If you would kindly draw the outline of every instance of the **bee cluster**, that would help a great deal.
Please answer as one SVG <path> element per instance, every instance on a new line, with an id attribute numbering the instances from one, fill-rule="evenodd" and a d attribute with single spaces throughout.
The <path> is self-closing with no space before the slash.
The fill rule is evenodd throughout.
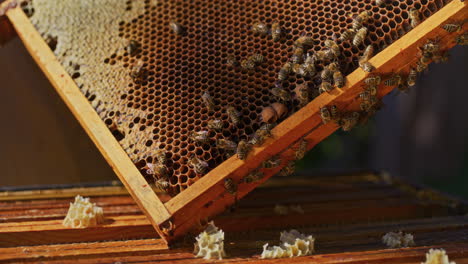
<path id="1" fill-rule="evenodd" d="M 275 125 L 306 105 L 321 93 L 333 93 L 335 89 L 346 89 L 346 75 L 360 67 L 377 77 L 371 64 L 372 48 L 377 53 L 410 30 L 411 26 L 423 21 L 446 5 L 450 1 L 392 1 L 388 0 L 348 1 L 299 1 L 294 2 L 260 1 L 190 1 L 125 1 L 103 0 L 97 5 L 89 0 L 76 1 L 70 0 L 55 1 L 32 0 L 30 6 L 34 11 L 30 19 L 44 38 L 51 39 L 51 48 L 100 116 L 105 121 L 120 144 L 145 177 L 152 179 L 172 196 L 182 191 L 231 156 L 236 155 L 243 159 L 248 158 L 251 150 L 261 146 L 272 136 L 270 132 Z M 355 126 L 358 114 L 360 122 L 381 104 L 375 100 L 379 85 L 368 83 L 362 98 L 362 112 L 349 113 L 332 105 L 326 106 L 320 111 L 326 122 L 336 122 L 348 130 Z M 236 184 L 246 184 L 260 180 L 283 165 L 288 165 L 281 174 L 290 174 L 293 166 L 286 161 L 285 152 L 271 157 Z M 423 58 L 409 75 L 398 73 L 403 79 L 391 81 L 403 87 L 413 85 L 418 72 L 424 71 L 428 58 L 432 61 L 445 60 L 443 54 L 426 51 Z M 305 144 L 300 139 L 289 150 L 293 159 L 301 158 Z M 462 31 L 461 24 L 455 21 L 443 27 L 450 32 Z M 160 162 L 154 153 L 158 150 L 165 150 L 166 162 Z M 454 40 L 459 44 L 466 44 L 466 32 Z M 381 75 L 382 82 L 391 77 Z M 78 75 L 76 68 L 75 64 L 80 66 Z"/>

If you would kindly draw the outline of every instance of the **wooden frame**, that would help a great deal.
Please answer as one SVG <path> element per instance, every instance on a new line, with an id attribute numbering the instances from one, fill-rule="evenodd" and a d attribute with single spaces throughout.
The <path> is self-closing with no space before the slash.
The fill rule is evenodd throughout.
<path id="1" fill-rule="evenodd" d="M 285 161 L 293 159 L 293 152 L 289 147 L 302 137 L 308 140 L 310 149 L 336 130 L 338 126 L 332 123 L 322 124 L 319 114 L 320 107 L 334 104 L 342 111 L 359 111 L 359 102 L 355 99 L 363 89 L 363 81 L 369 75 L 360 68 L 347 76 L 347 82 L 345 88 L 333 90 L 331 94 L 324 93 L 274 128 L 272 132 L 273 137 L 269 139 L 260 147 L 254 149 L 245 162 L 235 157 L 231 157 L 188 188 L 165 203 L 160 200 L 120 146 L 84 96 L 25 15 L 19 8 L 9 10 L 6 14 L 28 50 L 81 124 L 107 160 L 132 196 L 161 236 L 168 242 L 182 236 L 197 224 L 223 211 L 251 191 L 257 186 L 279 171 L 280 167 L 268 172 L 262 180 L 254 183 L 239 185 L 236 197 L 226 193 L 223 180 L 228 177 L 238 181 L 249 172 L 259 166 L 261 162 L 280 152 L 284 167 Z M 376 68 L 375 73 L 384 76 L 388 76 L 395 72 L 406 74 L 409 70 L 410 65 L 414 65 L 417 60 L 418 48 L 428 40 L 438 38 L 442 49 L 447 49 L 455 46 L 454 37 L 464 31 L 449 33 L 440 28 L 444 23 L 467 19 L 468 9 L 465 3 L 458 0 L 454 0 L 370 60 Z M 390 92 L 394 87 L 380 86 L 378 94 L 379 99 Z"/>

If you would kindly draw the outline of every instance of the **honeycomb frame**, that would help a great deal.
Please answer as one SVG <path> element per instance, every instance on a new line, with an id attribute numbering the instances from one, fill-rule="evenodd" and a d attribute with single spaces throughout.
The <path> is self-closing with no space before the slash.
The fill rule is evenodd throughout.
<path id="1" fill-rule="evenodd" d="M 346 111 L 354 111 L 359 109 L 359 103 L 356 97 L 363 89 L 363 82 L 367 75 L 362 69 L 356 69 L 347 76 L 347 84 L 341 89 L 335 89 L 330 94 L 324 93 L 317 97 L 307 105 L 276 126 L 272 131 L 273 137 L 269 139 L 261 146 L 254 149 L 245 162 L 234 156 L 225 161 L 185 190 L 163 204 L 107 128 L 106 125 L 93 109 L 71 77 L 63 68 L 40 36 L 20 9 L 14 9 L 7 12 L 7 15 L 28 49 L 57 90 L 111 165 L 127 188 L 163 238 L 169 242 L 183 235 L 196 224 L 224 210 L 280 170 L 294 155 L 294 151 L 289 147 L 302 138 L 308 139 L 308 150 L 339 128 L 334 123 L 322 124 L 318 111 L 320 107 L 333 104 Z M 466 4 L 457 0 L 453 0 L 412 30 L 373 57 L 370 61 L 376 68 L 376 72 L 387 76 L 395 71 L 408 72 L 408 68 L 418 58 L 414 57 L 421 45 L 429 39 L 439 38 L 443 50 L 454 46 L 453 38 L 460 33 L 448 33 L 439 28 L 442 24 L 456 20 L 462 20 L 467 12 Z M 282 165 L 265 173 L 265 177 L 257 182 L 239 185 L 237 197 L 227 194 L 224 188 L 224 179 L 228 177 L 238 181 L 258 166 L 265 160 L 279 153 L 283 160 Z M 394 87 L 380 86 L 378 94 L 379 98 L 391 91 Z"/>

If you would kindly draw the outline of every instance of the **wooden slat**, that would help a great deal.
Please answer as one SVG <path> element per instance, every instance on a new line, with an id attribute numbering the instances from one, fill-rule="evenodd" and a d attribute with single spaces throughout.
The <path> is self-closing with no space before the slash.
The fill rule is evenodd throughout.
<path id="1" fill-rule="evenodd" d="M 273 187 L 258 189 L 244 199 L 245 205 L 239 204 L 239 208 L 232 213 L 221 215 L 215 219 L 215 224 L 225 231 L 225 247 L 229 257 L 223 261 L 195 259 L 192 253 L 193 246 L 189 243 L 180 245 L 177 249 L 169 249 L 162 239 L 153 237 L 152 226 L 144 215 L 127 215 L 129 211 L 123 211 L 123 215 L 108 218 L 109 222 L 101 227 L 77 230 L 64 228 L 60 220 L 38 221 L 8 221 L 0 224 L 0 262 L 87 263 L 108 263 L 121 262 L 144 263 L 150 262 L 187 263 L 306 263 L 314 262 L 325 263 L 416 263 L 423 260 L 425 252 L 430 248 L 442 247 L 447 249 L 451 260 L 455 260 L 458 264 L 468 260 L 468 216 L 454 216 L 448 207 L 429 200 L 420 201 L 414 193 L 398 189 L 399 185 L 383 185 L 374 179 L 370 183 L 368 177 L 356 178 L 348 177 L 317 177 L 312 186 L 304 187 L 300 179 L 292 179 L 284 191 L 290 194 L 295 194 L 306 213 L 278 216 L 273 213 L 274 197 L 279 195 L 281 182 L 289 182 L 288 178 L 273 179 Z M 298 258 L 277 260 L 262 260 L 258 259 L 264 243 L 277 244 L 280 230 L 295 228 L 306 234 L 313 234 L 316 238 L 316 255 Z M 386 250 L 381 242 L 381 236 L 387 232 L 401 230 L 414 234 L 417 247 L 398 250 Z M 28 209 L 27 203 L 31 204 L 31 208 L 40 208 L 49 202 L 54 207 L 59 208 L 69 203 L 70 199 L 42 199 L 37 200 L 1 203 L 11 205 L 10 209 L 21 210 Z M 94 195 L 93 199 L 110 210 L 132 203 L 128 196 L 100 196 Z M 252 207 L 248 202 L 265 200 Z M 321 191 L 319 186 L 327 186 L 326 192 Z M 342 190 L 342 195 L 333 195 Z M 385 195 L 376 195 L 379 191 Z M 332 183 L 337 183 L 334 189 Z M 115 240 L 128 239 L 124 241 Z"/>
<path id="2" fill-rule="evenodd" d="M 67 228 L 62 225 L 62 220 L 53 220 L 25 222 L 7 223 L 0 224 L 0 246 L 12 246 L 25 245 L 46 244 L 65 243 L 88 242 L 111 240 L 116 240 L 142 238 L 154 238 L 159 236 L 153 230 L 151 225 L 145 216 L 141 215 L 137 216 L 128 215 L 126 216 L 120 216 L 111 218 L 107 218 L 105 224 L 95 228 L 77 229 L 73 229 Z"/>
<path id="3" fill-rule="evenodd" d="M 119 177 L 137 203 L 147 216 L 152 224 L 160 234 L 162 234 L 158 226 L 170 218 L 170 214 L 138 170 L 116 140 L 72 79 L 67 73 L 56 58 L 53 53 L 26 16 L 19 8 L 11 9 L 6 14 L 12 23 L 27 49 L 75 116 Z"/>
<path id="4" fill-rule="evenodd" d="M 87 197 L 91 197 L 97 195 L 102 196 L 125 195 L 129 193 L 124 187 L 120 186 L 110 186 L 108 187 L 87 187 L 64 189 L 54 189 L 38 190 L 16 191 L 8 191 L 0 192 L 0 201 L 17 201 L 24 200 L 60 198 L 71 198 L 79 195 Z"/>
<path id="5" fill-rule="evenodd" d="M 244 213 L 240 209 L 238 214 L 234 214 L 221 216 L 216 219 L 216 224 L 228 232 L 273 228 L 281 228 L 314 225 L 354 223 L 373 221 L 384 219 L 408 219 L 426 217 L 429 211 L 431 216 L 445 216 L 448 209 L 435 205 L 422 205 L 416 202 L 382 202 L 365 203 L 361 202 L 341 207 L 334 206 L 312 209 L 305 205 L 306 214 L 294 214 L 283 216 L 275 215 L 272 207 L 259 210 L 255 213 Z M 155 237 L 155 234 L 151 232 L 151 225 L 143 215 L 126 215 L 122 216 L 108 217 L 108 223 L 96 228 L 86 229 L 69 229 L 64 227 L 61 220 L 28 221 L 20 222 L 10 222 L 0 223 L 0 246 L 6 246 L 33 245 L 39 243 L 71 243 L 76 242 Z"/>
<path id="6" fill-rule="evenodd" d="M 361 249 L 368 250 L 377 250 L 382 249 L 381 236 L 388 231 L 401 230 L 414 234 L 417 245 L 424 245 L 442 243 L 468 242 L 468 217 L 447 217 L 445 218 L 403 221 L 390 224 L 381 223 L 371 225 L 367 224 L 331 226 L 306 228 L 300 228 L 301 232 L 314 234 L 317 240 L 317 249 L 320 254 L 337 252 L 345 248 L 352 251 Z M 67 258 L 73 256 L 82 259 L 120 255 L 125 256 L 130 254 L 143 255 L 151 254 L 156 256 L 162 254 L 176 255 L 180 253 L 190 252 L 191 248 L 181 248 L 177 250 L 168 250 L 162 239 L 145 239 L 140 240 L 54 245 L 25 246 L 0 249 L 0 260 L 39 259 L 50 259 Z M 279 230 L 260 230 L 248 233 L 239 233 L 226 230 L 226 247 L 231 256 L 238 256 L 246 253 L 251 255 L 258 254 L 262 245 L 266 243 L 275 244 L 277 240 Z"/>
<path id="7" fill-rule="evenodd" d="M 271 259 L 261 260 L 258 255 L 262 249 L 257 249 L 256 256 L 251 257 L 244 255 L 240 252 L 233 256 L 224 260 L 213 260 L 209 261 L 201 259 L 195 259 L 188 249 L 182 249 L 167 251 L 156 241 L 150 240 L 151 241 L 112 242 L 92 244 L 59 245 L 48 248 L 37 247 L 27 248 L 15 248 L 4 250 L 0 253 L 4 253 L 2 261 L 14 261 L 16 262 L 41 260 L 41 263 L 120 263 L 128 262 L 137 263 L 159 262 L 170 263 L 292 263 L 351 263 L 355 264 L 366 263 L 390 263 L 394 264 L 409 263 L 419 263 L 425 260 L 425 253 L 431 248 L 444 248 L 452 261 L 456 261 L 457 264 L 468 263 L 468 243 L 448 244 L 438 244 L 433 247 L 428 246 L 402 249 L 374 250 L 352 252 L 352 249 L 344 253 L 324 254 L 318 252 L 314 255 L 289 259 Z M 81 257 L 76 257 L 79 252 Z M 354 248 L 350 245 L 350 249 Z"/>
<path id="8" fill-rule="evenodd" d="M 337 125 L 333 123 L 322 125 L 318 112 L 321 107 L 332 104 L 337 105 L 338 109 L 345 109 L 355 111 L 359 109 L 359 102 L 355 99 L 362 90 L 364 79 L 369 75 L 360 68 L 347 76 L 347 85 L 342 89 L 335 89 L 332 94 L 324 93 L 274 128 L 272 132 L 274 138 L 268 140 L 260 147 L 254 149 L 252 155 L 245 162 L 233 157 L 229 159 L 199 180 L 189 188 L 166 203 L 167 208 L 172 215 L 177 227 L 176 236 L 179 236 L 190 229 L 192 225 L 200 219 L 208 218 L 223 211 L 237 200 L 225 193 L 222 180 L 228 176 L 238 181 L 249 171 L 259 166 L 262 161 L 287 148 L 304 135 L 309 143 L 309 149 L 338 129 Z M 369 61 L 377 68 L 376 73 L 385 75 L 389 75 L 395 72 L 409 72 L 408 66 L 416 64 L 418 47 L 422 46 L 428 39 L 440 38 L 441 49 L 446 49 L 454 46 L 454 38 L 457 33 L 448 33 L 440 27 L 447 22 L 466 19 L 468 11 L 466 4 L 459 1 L 452 1 L 443 8 L 374 57 Z M 279 170 L 279 168 L 266 174 L 261 182 L 239 186 L 237 198 L 241 198 Z M 381 97 L 390 92 L 394 87 L 381 86 L 377 96 Z M 285 153 L 282 157 L 293 157 L 291 151 Z M 209 205 L 210 200 L 216 200 L 216 203 Z"/>

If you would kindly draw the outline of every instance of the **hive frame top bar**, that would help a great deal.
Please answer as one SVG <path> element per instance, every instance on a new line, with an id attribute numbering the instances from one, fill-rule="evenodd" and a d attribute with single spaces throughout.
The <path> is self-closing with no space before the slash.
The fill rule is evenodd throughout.
<path id="1" fill-rule="evenodd" d="M 8 11 L 7 15 L 28 50 L 52 83 L 55 88 L 90 136 L 160 235 L 169 242 L 183 235 L 196 224 L 222 211 L 277 172 L 279 168 L 268 173 L 261 181 L 240 186 L 236 198 L 226 195 L 223 184 L 225 178 L 229 177 L 238 181 L 251 170 L 259 166 L 262 161 L 280 152 L 285 159 L 291 159 L 291 150 L 284 151 L 297 140 L 305 136 L 309 143 L 307 147 L 311 148 L 336 130 L 338 126 L 332 123 L 322 124 L 318 112 L 320 107 L 333 104 L 350 111 L 358 109 L 359 105 L 354 99 L 362 89 L 362 84 L 367 75 L 363 70 L 359 69 L 348 75 L 346 86 L 341 89 L 336 89 L 330 94 L 324 93 L 277 126 L 272 132 L 273 138 L 267 140 L 264 145 L 253 150 L 246 161 L 242 161 L 235 157 L 231 157 L 188 188 L 164 204 L 160 200 L 98 115 L 72 79 L 64 69 L 48 46 L 35 29 L 21 9 L 17 8 Z M 467 9 L 465 3 L 454 0 L 439 11 L 374 57 L 370 61 L 376 68 L 378 73 L 388 73 L 399 70 L 406 72 L 410 64 L 415 61 L 414 55 L 425 41 L 439 37 L 441 46 L 448 49 L 454 45 L 453 40 L 457 33 L 446 33 L 441 28 L 442 24 L 455 20 L 466 19 Z M 391 87 L 379 90 L 379 98 L 390 92 Z"/>

